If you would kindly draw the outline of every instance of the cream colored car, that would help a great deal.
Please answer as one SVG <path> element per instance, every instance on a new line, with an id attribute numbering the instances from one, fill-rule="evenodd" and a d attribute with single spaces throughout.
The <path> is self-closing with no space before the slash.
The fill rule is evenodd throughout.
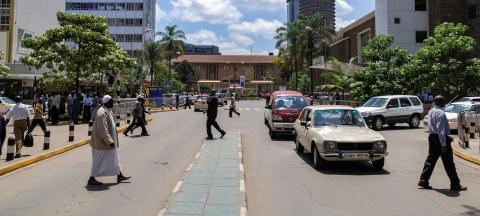
<path id="1" fill-rule="evenodd" d="M 317 170 L 325 167 L 328 161 L 371 161 L 374 169 L 381 170 L 383 169 L 385 158 L 388 154 L 386 140 L 381 134 L 369 128 L 360 114 L 356 109 L 346 106 L 309 106 L 304 108 L 300 116 L 295 122 L 294 127 L 296 135 L 295 144 L 296 142 L 296 151 L 299 153 L 308 152 L 313 153 L 314 166 Z"/>
<path id="2" fill-rule="evenodd" d="M 208 106 L 207 102 L 208 98 L 208 96 L 203 95 L 199 95 L 201 96 L 198 96 L 194 104 L 194 112 L 205 111 L 207 110 Z"/>

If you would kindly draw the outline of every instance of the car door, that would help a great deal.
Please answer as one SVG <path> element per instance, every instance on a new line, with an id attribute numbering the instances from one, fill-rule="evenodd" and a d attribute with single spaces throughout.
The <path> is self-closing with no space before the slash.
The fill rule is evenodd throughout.
<path id="1" fill-rule="evenodd" d="M 270 124 L 271 120 L 272 110 L 272 106 L 274 98 L 273 96 L 270 96 L 269 102 L 266 105 L 264 115 L 265 120 Z"/>
<path id="2" fill-rule="evenodd" d="M 297 138 L 299 142 L 303 145 L 305 142 L 305 126 L 302 126 L 301 123 L 302 121 L 306 121 L 307 119 L 308 114 L 310 113 L 310 109 L 306 108 L 302 111 L 302 112 L 299 117 L 295 122 L 295 129 L 297 134 Z"/>
<path id="3" fill-rule="evenodd" d="M 414 111 L 414 107 L 412 105 L 410 101 L 407 97 L 401 97 L 400 99 L 399 97 L 400 106 L 400 110 L 399 121 L 402 122 L 409 122 L 410 120 L 410 118 Z"/>
<path id="4" fill-rule="evenodd" d="M 392 123 L 397 123 L 401 114 L 400 110 L 400 106 L 398 98 L 391 98 L 386 105 L 387 111 L 384 116 L 385 120 L 385 123 L 389 124 Z"/>

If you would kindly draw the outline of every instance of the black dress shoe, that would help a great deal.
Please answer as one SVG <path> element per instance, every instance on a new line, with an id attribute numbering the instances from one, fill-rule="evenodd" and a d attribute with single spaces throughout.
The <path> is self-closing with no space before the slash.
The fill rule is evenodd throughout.
<path id="1" fill-rule="evenodd" d="M 224 130 L 221 134 L 221 137 L 219 138 L 223 138 L 226 134 L 226 132 Z"/>
<path id="2" fill-rule="evenodd" d="M 117 176 L 117 183 L 120 183 L 127 180 L 131 178 L 130 176 L 126 176 L 121 175 Z"/>
<path id="3" fill-rule="evenodd" d="M 466 191 L 467 189 L 468 188 L 460 185 L 457 186 L 451 186 L 451 190 L 454 191 Z"/>
<path id="4" fill-rule="evenodd" d="M 128 132 L 126 131 L 125 131 L 122 133 L 126 136 L 128 136 Z"/>
<path id="5" fill-rule="evenodd" d="M 204 139 L 208 140 L 213 140 L 215 138 L 211 137 L 208 137 Z"/>
<path id="6" fill-rule="evenodd" d="M 418 184 L 418 186 L 422 187 L 424 189 L 432 189 L 432 185 L 431 187 L 428 182 L 420 181 Z"/>
<path id="7" fill-rule="evenodd" d="M 143 136 L 151 136 L 147 133 L 145 134 L 140 134 Z"/>
<path id="8" fill-rule="evenodd" d="M 88 182 L 88 185 L 91 186 L 96 186 L 103 185 L 103 183 L 98 181 L 94 178 L 90 178 Z"/>
<path id="9" fill-rule="evenodd" d="M 17 154 L 16 153 L 15 158 L 21 158 L 22 156 L 22 154 Z"/>

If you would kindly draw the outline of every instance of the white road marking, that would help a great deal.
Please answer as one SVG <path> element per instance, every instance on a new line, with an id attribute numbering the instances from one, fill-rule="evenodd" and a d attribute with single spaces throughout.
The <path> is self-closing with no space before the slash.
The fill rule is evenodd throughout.
<path id="1" fill-rule="evenodd" d="M 258 108 L 254 108 L 256 112 L 257 111 L 262 111 Z"/>
<path id="2" fill-rule="evenodd" d="M 157 216 L 164 216 L 166 211 L 166 208 L 161 209 L 158 213 Z"/>
<path id="3" fill-rule="evenodd" d="M 200 152 L 198 152 L 195 157 L 195 159 L 198 159 L 200 155 Z"/>
<path id="4" fill-rule="evenodd" d="M 245 182 L 242 178 L 242 180 L 240 180 L 240 190 L 241 192 L 245 192 L 246 191 L 245 186 Z"/>
<path id="5" fill-rule="evenodd" d="M 178 192 L 180 188 L 183 183 L 183 181 L 179 181 L 174 188 L 172 192 L 173 193 L 177 193 Z"/>
<path id="6" fill-rule="evenodd" d="M 245 111 L 251 111 L 251 108 L 245 108 Z"/>
<path id="7" fill-rule="evenodd" d="M 240 107 L 241 108 L 236 108 L 239 110 L 237 111 L 242 111 L 244 109 Z"/>
<path id="8" fill-rule="evenodd" d="M 194 164 L 192 163 L 191 163 L 186 170 L 188 173 L 190 171 Z"/>
<path id="9" fill-rule="evenodd" d="M 238 156 L 241 160 L 242 156 L 242 152 L 238 152 Z"/>
<path id="10" fill-rule="evenodd" d="M 206 144 L 204 142 L 201 147 L 201 151 L 202 150 L 206 147 Z"/>
<path id="11" fill-rule="evenodd" d="M 239 170 L 242 172 L 244 172 L 244 165 L 241 163 L 239 166 Z"/>
<path id="12" fill-rule="evenodd" d="M 241 207 L 240 216 L 246 216 L 247 214 L 247 208 L 245 207 Z"/>

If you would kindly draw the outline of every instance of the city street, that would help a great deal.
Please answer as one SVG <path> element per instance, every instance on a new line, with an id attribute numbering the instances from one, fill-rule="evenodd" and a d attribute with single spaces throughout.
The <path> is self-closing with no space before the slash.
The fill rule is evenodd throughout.
<path id="1" fill-rule="evenodd" d="M 426 134 L 424 128 L 412 129 L 402 125 L 380 132 L 387 138 L 389 155 L 386 159 L 385 169 L 381 172 L 373 171 L 369 163 L 332 163 L 326 170 L 318 171 L 312 167 L 312 157 L 307 154 L 297 154 L 294 149 L 294 141 L 288 136 L 272 141 L 268 134 L 268 129 L 263 123 L 264 100 L 254 101 L 242 101 L 238 103 L 240 117 L 229 118 L 226 107 L 219 108 L 218 122 L 223 129 L 237 129 L 241 132 L 243 151 L 243 163 L 245 167 L 248 216 L 276 215 L 281 216 L 350 215 L 480 215 L 480 203 L 478 199 L 480 192 L 480 167 L 455 158 L 457 168 L 462 184 L 468 187 L 468 191 L 456 192 L 450 191 L 448 178 L 439 160 L 431 180 L 432 190 L 421 190 L 416 186 L 427 152 Z M 125 137 L 120 135 L 120 160 L 125 173 L 132 176 L 130 182 L 113 184 L 114 178 L 100 178 L 105 183 L 112 183 L 99 187 L 86 187 L 91 165 L 91 150 L 89 146 L 85 146 L 9 174 L 0 177 L 0 215 L 149 215 L 156 216 L 172 198 L 172 191 L 200 150 L 206 135 L 204 130 L 206 117 L 201 113 L 196 113 L 192 110 L 152 114 L 154 120 L 146 126 L 151 136 L 147 137 Z"/>

